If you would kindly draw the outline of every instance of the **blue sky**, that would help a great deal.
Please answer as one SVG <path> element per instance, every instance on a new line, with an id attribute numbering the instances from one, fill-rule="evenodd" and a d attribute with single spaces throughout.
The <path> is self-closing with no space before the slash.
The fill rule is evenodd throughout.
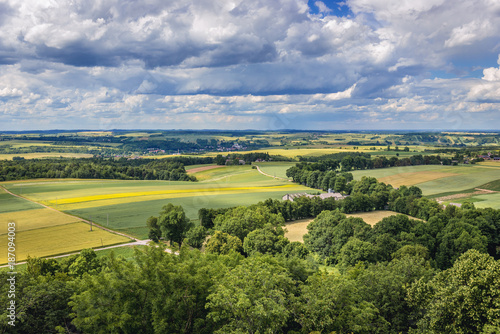
<path id="1" fill-rule="evenodd" d="M 356 0 L 334 1 L 280 0 L 185 0 L 171 1 L 157 0 L 139 1 L 107 0 L 90 2 L 82 0 L 70 1 L 0 1 L 0 130 L 87 129 L 264 129 L 351 130 L 364 129 L 409 130 L 413 129 L 460 130 L 474 129 L 499 130 L 500 82 L 500 2 L 495 0 Z"/>

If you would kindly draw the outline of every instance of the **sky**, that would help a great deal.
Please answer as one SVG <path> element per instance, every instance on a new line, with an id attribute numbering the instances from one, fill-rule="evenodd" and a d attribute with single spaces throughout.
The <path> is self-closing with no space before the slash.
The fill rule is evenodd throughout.
<path id="1" fill-rule="evenodd" d="M 292 129 L 317 130 L 500 130 L 500 0 L 372 0 L 320 1 L 292 0 L 71 0 L 0 0 L 0 130 L 96 129 L 248 129 L 269 130 Z"/>

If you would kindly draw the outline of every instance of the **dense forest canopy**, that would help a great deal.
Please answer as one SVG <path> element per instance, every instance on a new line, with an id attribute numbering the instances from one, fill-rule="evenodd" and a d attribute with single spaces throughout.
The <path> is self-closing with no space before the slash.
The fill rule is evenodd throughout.
<path id="1" fill-rule="evenodd" d="M 94 179 L 113 179 L 136 180 L 162 180 L 185 181 L 195 181 L 196 179 L 192 176 L 187 175 L 183 162 L 188 161 L 184 159 L 161 160 L 147 159 L 128 160 L 124 158 L 116 160 L 114 159 L 91 158 L 87 159 L 48 159 L 14 160 L 12 161 L 0 160 L 0 181 L 40 178 L 71 178 Z"/>

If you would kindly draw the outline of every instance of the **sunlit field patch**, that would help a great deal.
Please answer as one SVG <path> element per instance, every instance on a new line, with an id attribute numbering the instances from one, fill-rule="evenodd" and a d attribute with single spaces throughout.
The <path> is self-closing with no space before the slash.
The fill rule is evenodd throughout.
<path id="1" fill-rule="evenodd" d="M 0 234 L 7 233 L 7 227 L 9 222 L 16 222 L 16 231 L 24 231 L 53 226 L 62 225 L 79 221 L 79 219 L 48 208 L 44 208 L 42 209 L 26 210 L 3 213 L 0 214 Z"/>
<path id="2" fill-rule="evenodd" d="M 379 210 L 377 211 L 365 212 L 349 214 L 346 216 L 351 217 L 362 218 L 366 223 L 372 226 L 372 227 L 383 219 L 394 215 L 398 215 L 401 214 L 393 211 L 383 210 Z M 409 216 L 407 216 L 411 219 L 417 220 L 421 220 L 420 219 Z"/>
<path id="3" fill-rule="evenodd" d="M 483 166 L 496 167 L 500 168 L 500 161 L 486 161 L 478 163 L 478 165 Z"/>
<path id="4" fill-rule="evenodd" d="M 410 186 L 429 181 L 437 179 L 460 175 L 456 173 L 446 173 L 434 171 L 422 171 L 420 172 L 415 172 L 403 173 L 389 176 L 378 179 L 379 182 L 383 182 L 391 185 L 394 187 L 399 187 L 403 185 Z"/>
<path id="5" fill-rule="evenodd" d="M 111 233 L 95 227 L 90 232 L 90 227 L 87 223 L 78 222 L 69 224 L 18 232 L 16 234 L 15 250 L 17 262 L 26 260 L 28 256 L 44 257 L 67 253 L 74 252 L 87 248 L 93 248 L 110 245 L 130 242 L 131 240 L 125 237 Z M 0 236 L 0 249 L 6 250 L 8 241 L 6 233 Z M 0 252 L 0 264 L 7 264 L 7 251 Z"/>

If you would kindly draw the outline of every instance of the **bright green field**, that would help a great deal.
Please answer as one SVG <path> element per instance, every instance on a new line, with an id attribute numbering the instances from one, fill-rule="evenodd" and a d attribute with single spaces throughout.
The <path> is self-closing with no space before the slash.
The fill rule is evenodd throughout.
<path id="1" fill-rule="evenodd" d="M 148 217 L 158 214 L 162 207 L 167 204 L 182 205 L 188 217 L 192 219 L 197 219 L 197 213 L 200 208 L 219 208 L 251 204 L 270 198 L 280 199 L 286 193 L 310 191 L 309 188 L 286 181 L 274 179 L 261 174 L 250 166 L 232 166 L 208 170 L 192 174 L 202 181 L 196 182 L 150 181 L 115 181 L 111 180 L 93 181 L 76 180 L 49 182 L 51 181 L 11 182 L 3 185 L 14 193 L 20 193 L 29 198 L 82 218 L 89 219 L 101 225 L 142 238 L 146 238 L 148 233 L 145 223 Z"/>
<path id="2" fill-rule="evenodd" d="M 259 162 L 257 163 L 252 163 L 255 165 L 259 166 L 262 171 L 266 173 L 274 176 L 283 178 L 287 178 L 286 174 L 286 170 L 296 165 L 296 162 Z"/>
<path id="3" fill-rule="evenodd" d="M 474 196 L 455 199 L 448 200 L 443 202 L 444 206 L 450 203 L 460 203 L 471 202 L 478 208 L 491 208 L 500 209 L 500 193 L 491 193 L 493 194 L 476 195 Z"/>
<path id="4" fill-rule="evenodd" d="M 500 193 L 494 193 L 496 194 L 491 194 L 475 196 L 472 201 L 477 208 L 489 208 L 487 207 L 496 208 L 500 208 Z M 470 201 L 470 199 L 467 200 Z"/>

